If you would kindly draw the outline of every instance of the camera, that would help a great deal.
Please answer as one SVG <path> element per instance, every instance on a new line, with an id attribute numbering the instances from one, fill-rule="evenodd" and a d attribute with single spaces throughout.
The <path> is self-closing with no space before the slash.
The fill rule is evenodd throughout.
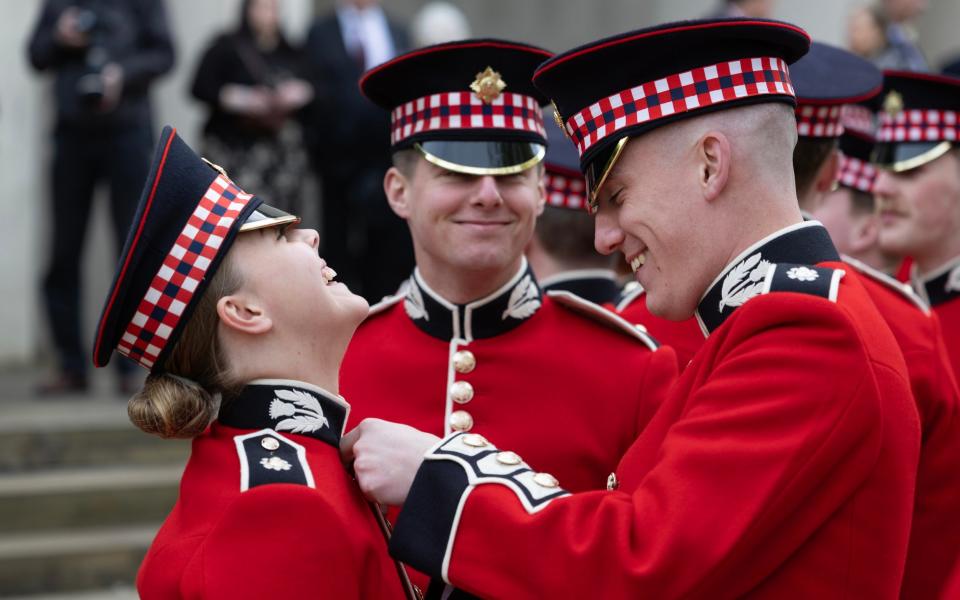
<path id="1" fill-rule="evenodd" d="M 91 41 L 86 53 L 85 64 L 85 72 L 78 80 L 75 87 L 75 91 L 82 106 L 87 109 L 92 110 L 97 109 L 102 103 L 105 91 L 105 87 L 101 73 L 102 67 L 110 61 L 106 50 L 100 42 L 100 31 L 102 23 L 102 19 L 95 10 L 88 8 L 79 9 L 76 19 L 76 26 L 78 31 L 89 36 Z"/>

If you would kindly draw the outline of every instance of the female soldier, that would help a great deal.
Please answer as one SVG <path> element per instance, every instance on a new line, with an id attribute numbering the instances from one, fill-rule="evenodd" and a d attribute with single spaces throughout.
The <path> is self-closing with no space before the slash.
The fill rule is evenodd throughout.
<path id="1" fill-rule="evenodd" d="M 335 274 L 317 254 L 318 233 L 290 228 L 299 218 L 274 209 L 236 187 L 220 169 L 202 160 L 168 126 L 164 131 L 100 322 L 94 353 L 94 364 L 104 367 L 114 349 L 151 370 L 142 390 L 130 400 L 128 412 L 135 426 L 162 437 L 194 438 L 191 457 L 182 476 L 179 499 L 158 533 L 139 571 L 137 586 L 142 598 L 402 598 L 405 591 L 375 518 L 339 460 L 338 445 L 350 406 L 336 393 L 340 361 L 352 333 L 368 312 L 366 302 L 332 279 Z"/>

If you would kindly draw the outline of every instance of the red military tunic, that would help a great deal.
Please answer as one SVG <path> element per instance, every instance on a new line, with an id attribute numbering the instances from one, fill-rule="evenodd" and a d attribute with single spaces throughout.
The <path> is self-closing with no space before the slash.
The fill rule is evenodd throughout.
<path id="1" fill-rule="evenodd" d="M 960 557 L 960 520 L 956 517 L 960 504 L 960 396 L 946 350 L 938 319 L 908 286 L 852 258 L 844 257 L 844 261 L 859 272 L 865 288 L 891 329 L 904 355 L 921 422 L 922 440 L 914 513 L 902 591 L 902 598 L 942 598 L 950 575 L 957 568 Z"/>
<path id="2" fill-rule="evenodd" d="M 908 544 L 920 434 L 919 424 L 902 354 L 855 273 L 847 273 L 821 226 L 804 222 L 763 239 L 734 260 L 709 289 L 697 312 L 711 334 L 672 390 L 671 395 L 620 462 L 610 491 L 568 495 L 553 480 L 522 465 L 508 472 L 489 443 L 468 434 L 448 437 L 427 454 L 396 524 L 391 553 L 465 591 L 488 598 L 866 598 L 897 598 Z"/>
<path id="3" fill-rule="evenodd" d="M 960 379 L 960 257 L 952 262 L 922 277 L 917 274 L 915 265 L 912 279 L 913 285 L 918 294 L 928 302 L 934 313 L 939 318 L 943 335 L 954 373 L 955 378 Z"/>
<path id="4" fill-rule="evenodd" d="M 677 355 L 680 371 L 684 369 L 697 351 L 704 344 L 705 338 L 704 332 L 694 317 L 680 321 L 672 321 L 653 315 L 647 307 L 645 290 L 636 281 L 625 286 L 623 295 L 616 305 L 616 312 L 626 320 L 637 325 L 641 325 L 659 342 L 674 349 Z"/>
<path id="5" fill-rule="evenodd" d="M 240 396 L 222 408 L 218 420 L 193 442 L 192 453 L 182 478 L 179 497 L 148 551 L 137 577 L 138 592 L 144 600 L 156 599 L 371 598 L 406 598 L 395 564 L 386 553 L 386 543 L 368 504 L 340 462 L 338 444 L 349 408 L 343 400 L 309 384 L 282 380 L 258 380 L 245 387 Z"/>
<path id="6" fill-rule="evenodd" d="M 574 491 L 602 489 L 610 472 L 664 398 L 676 375 L 675 356 L 669 348 L 656 350 L 649 338 L 605 309 L 562 291 L 543 294 L 525 264 L 514 278 L 492 296 L 458 307 L 437 296 L 415 272 L 404 295 L 385 302 L 358 328 L 347 351 L 341 372 L 341 390 L 352 402 L 351 424 L 370 416 L 398 422 L 441 436 L 460 429 L 481 433 L 563 478 Z"/>
<path id="7" fill-rule="evenodd" d="M 620 288 L 615 271 L 608 269 L 576 269 L 559 273 L 550 277 L 541 279 L 539 283 L 543 291 L 566 291 L 598 305 L 605 306 L 613 304 L 620 295 Z"/>

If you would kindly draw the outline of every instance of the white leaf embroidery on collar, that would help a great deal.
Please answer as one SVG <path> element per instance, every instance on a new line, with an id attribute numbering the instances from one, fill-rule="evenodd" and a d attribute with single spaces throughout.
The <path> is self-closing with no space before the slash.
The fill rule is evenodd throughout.
<path id="1" fill-rule="evenodd" d="M 759 294 L 763 288 L 763 281 L 772 265 L 769 261 L 761 260 L 761 253 L 758 252 L 747 258 L 730 271 L 724 279 L 721 291 L 722 296 L 718 306 L 718 312 L 723 312 L 725 307 L 739 307 L 749 299 Z"/>
<path id="2" fill-rule="evenodd" d="M 960 291 L 960 265 L 951 270 L 949 275 L 945 283 L 945 292 L 955 292 Z"/>
<path id="3" fill-rule="evenodd" d="M 502 320 L 506 320 L 509 317 L 516 319 L 524 319 L 529 317 L 541 306 L 537 286 L 528 273 L 521 281 L 518 285 L 514 287 L 509 300 L 509 304 L 502 316 Z"/>
<path id="4" fill-rule="evenodd" d="M 273 429 L 277 431 L 289 431 L 293 433 L 310 433 L 329 425 L 318 400 L 310 394 L 295 389 L 291 390 L 276 389 L 274 393 L 276 397 L 271 403 L 269 410 L 269 415 L 273 420 L 282 417 L 289 417 L 275 424 Z"/>
<path id="5" fill-rule="evenodd" d="M 419 288 L 415 282 L 411 282 L 408 287 L 404 301 L 404 307 L 409 317 L 413 320 L 417 320 L 422 319 L 429 322 L 429 315 L 426 310 L 423 298 Z"/>

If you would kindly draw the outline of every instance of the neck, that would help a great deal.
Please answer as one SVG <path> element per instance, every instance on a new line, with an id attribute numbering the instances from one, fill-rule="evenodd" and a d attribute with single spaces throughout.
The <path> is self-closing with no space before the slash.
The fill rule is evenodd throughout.
<path id="1" fill-rule="evenodd" d="M 320 387 L 334 394 L 339 394 L 339 370 L 347 344 L 333 341 L 329 338 L 318 339 L 318 336 L 300 335 L 293 339 L 282 340 L 277 338 L 273 340 L 247 344 L 231 344 L 228 359 L 235 377 L 241 381 L 251 381 L 257 379 L 289 379 L 301 381 Z"/>
<path id="2" fill-rule="evenodd" d="M 258 48 L 263 51 L 270 51 L 276 48 L 278 44 L 278 35 L 274 32 L 259 32 L 254 35 L 255 42 Z"/>
<path id="3" fill-rule="evenodd" d="M 526 252 L 526 256 L 531 268 L 539 281 L 552 277 L 565 270 L 557 261 L 550 256 L 534 238 L 529 245 Z"/>
<path id="4" fill-rule="evenodd" d="M 468 270 L 428 260 L 422 260 L 418 255 L 417 264 L 421 278 L 431 289 L 447 301 L 456 304 L 465 304 L 489 295 L 505 285 L 520 270 L 523 260 L 523 256 L 518 256 L 505 267 L 500 266 L 483 269 Z"/>
<path id="5" fill-rule="evenodd" d="M 768 202 L 764 200 L 751 200 L 750 207 L 768 207 L 767 211 L 755 209 L 741 212 L 737 214 L 736 226 L 730 227 L 726 231 L 736 231 L 739 233 L 733 237 L 729 251 L 720 257 L 720 263 L 715 270 L 717 274 L 721 273 L 731 262 L 748 248 L 764 238 L 780 230 L 804 221 L 797 203 L 793 198 L 788 202 L 772 199 Z"/>
<path id="6" fill-rule="evenodd" d="M 899 261 L 897 258 L 883 252 L 876 246 L 858 253 L 851 253 L 851 257 L 877 270 L 890 275 L 894 274 L 897 268 Z"/>

